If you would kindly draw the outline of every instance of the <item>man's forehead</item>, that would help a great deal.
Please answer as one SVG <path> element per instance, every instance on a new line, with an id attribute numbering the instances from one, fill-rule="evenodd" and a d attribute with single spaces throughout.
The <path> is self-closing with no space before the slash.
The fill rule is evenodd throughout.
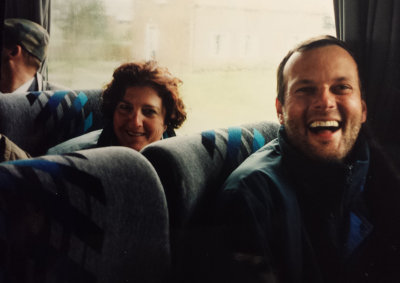
<path id="1" fill-rule="evenodd" d="M 303 52 L 302 52 L 297 51 L 293 53 L 286 63 L 283 72 L 284 76 L 286 77 L 288 70 L 292 68 L 293 64 L 298 61 L 300 56 L 301 56 Z"/>
<path id="2" fill-rule="evenodd" d="M 358 70 L 357 65 L 353 57 L 349 54 L 347 50 L 337 45 L 328 45 L 303 51 L 298 51 L 294 52 L 285 65 L 283 72 L 284 77 L 286 82 L 286 80 L 289 72 L 293 73 L 294 70 L 298 72 L 295 72 L 297 76 L 299 72 L 303 72 L 316 68 L 326 68 L 329 62 L 329 66 L 333 66 L 337 63 L 345 62 L 354 68 L 346 69 L 351 74 L 353 70 L 356 71 L 352 74 L 358 76 Z"/>

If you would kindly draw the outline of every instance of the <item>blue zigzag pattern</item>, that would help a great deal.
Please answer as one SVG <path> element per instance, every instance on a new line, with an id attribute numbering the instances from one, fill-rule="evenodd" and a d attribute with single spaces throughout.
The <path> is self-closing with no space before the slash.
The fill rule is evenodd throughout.
<path id="1" fill-rule="evenodd" d="M 242 127 L 231 127 L 226 131 L 228 131 L 227 152 L 227 160 L 232 161 L 236 160 L 240 151 L 242 144 Z M 210 131 L 205 131 L 201 133 L 202 143 L 206 149 L 210 157 L 213 158 L 214 156 L 214 151 L 216 147 L 216 132 L 212 130 Z M 253 133 L 252 138 L 253 138 L 252 143 L 252 153 L 264 146 L 266 141 L 264 137 L 258 130 L 254 128 L 252 132 Z"/>
<path id="2" fill-rule="evenodd" d="M 70 91 L 56 91 L 50 96 L 48 101 L 42 110 L 36 118 L 36 122 L 40 123 L 45 123 L 51 116 L 55 115 L 59 115 L 57 112 L 57 108 L 62 102 Z M 66 123 L 78 117 L 85 105 L 88 101 L 88 97 L 85 93 L 81 91 L 75 98 L 71 107 L 64 112 L 62 117 L 58 117 L 58 119 L 61 124 Z M 91 111 L 84 120 L 82 125 L 83 131 L 83 133 L 90 129 L 93 124 L 93 114 Z M 31 106 L 43 92 L 30 92 L 27 96 Z M 79 132 L 75 134 L 81 134 L 82 132 Z"/>

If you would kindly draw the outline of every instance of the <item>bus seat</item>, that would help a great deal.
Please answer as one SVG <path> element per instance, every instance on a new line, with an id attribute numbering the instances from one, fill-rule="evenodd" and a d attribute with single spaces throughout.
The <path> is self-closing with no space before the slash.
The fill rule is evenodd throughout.
<path id="1" fill-rule="evenodd" d="M 10 94 L 4 94 L 0 95 L 0 133 L 5 135 L 24 150 L 35 156 L 44 154 L 48 148 L 68 139 L 72 138 L 90 131 L 102 128 L 103 124 L 102 116 L 99 107 L 101 90 L 54 91 L 50 91 Z"/>
<path id="2" fill-rule="evenodd" d="M 198 199 L 207 194 L 207 190 L 213 193 L 216 188 L 220 187 L 227 177 L 242 161 L 269 141 L 277 137 L 278 124 L 271 122 L 261 122 L 248 124 L 237 127 L 206 131 L 201 133 L 175 137 L 153 143 L 145 147 L 141 152 L 153 165 L 159 175 L 165 191 L 168 203 L 171 229 L 175 230 L 181 228 Z"/>
<path id="3" fill-rule="evenodd" d="M 213 226 L 213 221 L 216 195 L 229 174 L 235 169 L 251 154 L 276 137 L 280 126 L 276 123 L 266 121 L 234 127 L 206 131 L 196 134 L 175 137 L 155 142 L 143 148 L 141 152 L 154 166 L 162 182 L 165 192 L 169 211 L 172 271 L 173 282 L 203 282 L 202 273 L 208 274 L 209 263 L 213 267 L 214 261 L 208 257 L 210 247 L 214 246 L 214 237 L 218 237 Z"/>
<path id="4" fill-rule="evenodd" d="M 0 163 L 0 282 L 15 283 L 35 282 L 52 283 L 62 283 L 155 282 L 164 282 L 170 268 L 170 249 L 167 204 L 160 180 L 152 165 L 139 152 L 123 147 L 108 147 L 80 151 L 66 155 L 52 155 L 29 159 Z"/>

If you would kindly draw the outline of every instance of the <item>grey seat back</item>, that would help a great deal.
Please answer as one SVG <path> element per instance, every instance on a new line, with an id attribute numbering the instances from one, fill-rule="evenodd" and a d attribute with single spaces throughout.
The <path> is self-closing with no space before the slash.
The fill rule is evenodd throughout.
<path id="1" fill-rule="evenodd" d="M 49 91 L 9 94 L 4 94 L 0 95 L 0 133 L 5 135 L 20 147 L 34 156 L 44 154 L 48 148 L 68 139 L 72 138 L 93 130 L 99 129 L 103 127 L 103 122 L 99 107 L 101 90 L 91 90 L 75 91 L 67 90 L 65 91 Z"/>
<path id="2" fill-rule="evenodd" d="M 172 138 L 150 144 L 142 150 L 142 154 L 150 160 L 159 175 L 165 191 L 167 199 L 170 221 L 171 255 L 174 282 L 205 282 L 209 279 L 202 278 L 202 274 L 209 274 L 210 266 L 218 268 L 221 263 L 208 256 L 214 248 L 214 238 L 219 237 L 213 225 L 215 214 L 216 196 L 229 174 L 235 169 L 251 154 L 273 139 L 277 137 L 279 124 L 270 122 L 261 122 L 234 127 L 207 131 L 197 134 Z"/>
<path id="3" fill-rule="evenodd" d="M 164 282 L 168 274 L 170 266 L 170 250 L 167 205 L 161 183 L 153 167 L 141 154 L 128 148 L 120 147 L 109 147 L 79 151 L 68 155 L 47 156 L 28 160 L 22 160 L 0 164 L 0 271 L 0 282 L 15 283 L 36 282 L 103 283 L 114 282 Z"/>
<path id="4" fill-rule="evenodd" d="M 201 132 L 203 133 L 175 137 L 150 144 L 142 150 L 142 154 L 152 163 L 159 175 L 166 193 L 170 215 L 171 229 L 179 229 L 184 224 L 196 203 L 209 191 L 213 192 L 220 187 L 230 173 L 246 158 L 265 144 L 276 137 L 279 125 L 272 122 L 260 122 L 240 126 Z"/>

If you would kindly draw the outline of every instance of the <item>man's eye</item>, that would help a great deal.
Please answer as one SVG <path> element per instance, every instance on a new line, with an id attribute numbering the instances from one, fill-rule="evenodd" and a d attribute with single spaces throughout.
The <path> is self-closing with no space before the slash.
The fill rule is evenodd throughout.
<path id="1" fill-rule="evenodd" d="M 302 87 L 298 89 L 297 88 L 296 92 L 304 93 L 308 93 L 310 94 L 315 92 L 316 90 L 316 88 L 314 87 Z"/>
<path id="2" fill-rule="evenodd" d="M 338 94 L 342 94 L 350 92 L 352 89 L 353 88 L 349 85 L 343 84 L 338 85 L 333 87 L 333 92 Z"/>

